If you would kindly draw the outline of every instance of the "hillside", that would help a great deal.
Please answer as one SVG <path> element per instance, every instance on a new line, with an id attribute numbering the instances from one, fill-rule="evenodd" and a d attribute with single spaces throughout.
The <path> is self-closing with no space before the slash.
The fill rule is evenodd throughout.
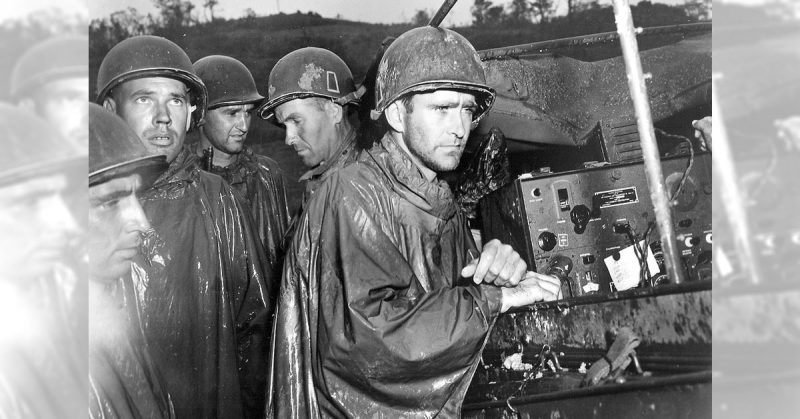
<path id="1" fill-rule="evenodd" d="M 409 24 L 373 24 L 326 18 L 313 13 L 296 13 L 218 21 L 171 29 L 159 28 L 151 31 L 172 40 L 185 49 L 193 61 L 211 54 L 222 54 L 232 56 L 245 63 L 252 72 L 262 94 L 266 92 L 269 71 L 282 56 L 298 48 L 313 46 L 329 49 L 341 57 L 349 66 L 357 82 L 361 82 L 381 42 L 388 36 L 397 36 L 411 28 Z M 610 7 L 600 7 L 573 14 L 572 18 L 558 17 L 546 24 L 522 23 L 452 28 L 464 35 L 479 49 L 484 49 L 614 30 L 614 19 Z M 283 144 L 283 130 L 255 117 L 247 140 L 256 151 L 276 159 L 285 171 L 292 209 L 298 206 L 301 190 L 296 181 L 305 169 L 292 149 Z M 654 26 L 687 23 L 693 22 L 681 8 L 643 2 L 640 6 L 633 7 L 634 20 L 639 26 Z M 94 24 L 90 34 L 90 82 L 93 87 L 100 62 L 110 48 L 120 40 L 99 31 Z"/>

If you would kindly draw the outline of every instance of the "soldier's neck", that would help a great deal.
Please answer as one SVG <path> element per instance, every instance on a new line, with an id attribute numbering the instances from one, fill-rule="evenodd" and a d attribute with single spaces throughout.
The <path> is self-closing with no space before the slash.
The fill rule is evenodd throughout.
<path id="1" fill-rule="evenodd" d="M 201 157 L 203 156 L 203 150 L 208 149 L 209 147 L 213 148 L 213 160 L 212 165 L 219 167 L 226 167 L 232 164 L 235 156 L 233 154 L 229 154 L 214 147 L 210 142 L 205 136 L 201 134 L 200 139 L 199 147 L 196 151 L 197 155 Z"/>

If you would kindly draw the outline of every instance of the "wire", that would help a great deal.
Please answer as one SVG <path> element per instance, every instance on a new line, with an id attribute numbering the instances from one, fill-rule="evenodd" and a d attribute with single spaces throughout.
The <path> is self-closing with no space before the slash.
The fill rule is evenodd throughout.
<path id="1" fill-rule="evenodd" d="M 655 127 L 655 132 L 666 138 L 680 140 L 689 144 L 689 160 L 686 168 L 676 189 L 670 197 L 669 201 L 672 206 L 677 205 L 676 200 L 683 188 L 694 163 L 694 147 L 692 141 L 688 137 L 668 133 Z"/>

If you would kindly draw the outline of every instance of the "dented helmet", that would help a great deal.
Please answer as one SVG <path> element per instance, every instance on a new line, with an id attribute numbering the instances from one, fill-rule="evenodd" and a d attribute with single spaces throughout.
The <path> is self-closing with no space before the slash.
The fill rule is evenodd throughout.
<path id="1" fill-rule="evenodd" d="M 244 64 L 235 58 L 219 55 L 212 55 L 200 59 L 193 64 L 194 73 L 204 82 L 208 92 L 208 100 L 207 109 L 209 110 L 224 106 L 258 103 L 265 98 L 258 93 L 252 74 Z"/>
<path id="2" fill-rule="evenodd" d="M 205 111 L 207 96 L 206 88 L 202 81 L 194 72 L 190 58 L 177 44 L 163 37 L 144 35 L 125 39 L 113 47 L 105 56 L 98 70 L 96 103 L 101 104 L 114 88 L 129 80 L 148 77 L 163 77 L 175 79 L 183 82 L 189 89 L 193 103 L 196 107 L 195 115 L 198 119 L 202 118 Z"/>
<path id="3" fill-rule="evenodd" d="M 115 114 L 96 104 L 89 103 L 89 186 L 100 184 L 115 178 L 140 173 L 143 187 L 147 188 L 154 182 L 157 177 L 167 169 L 166 155 L 149 155 L 138 136 L 126 122 Z"/>
<path id="4" fill-rule="evenodd" d="M 478 109 L 474 116 L 474 121 L 480 120 L 492 106 L 495 98 L 495 91 L 486 84 L 484 69 L 482 63 L 473 46 L 461 35 L 451 30 L 437 27 L 426 26 L 407 31 L 395 40 L 386 51 L 379 65 L 375 91 L 375 108 L 371 113 L 372 119 L 378 120 L 388 105 L 408 94 L 427 92 L 443 89 L 464 90 L 475 95 Z"/>
<path id="5" fill-rule="evenodd" d="M 351 71 L 340 57 L 332 52 L 321 48 L 307 47 L 289 53 L 278 61 L 270 72 L 268 85 L 268 100 L 260 107 L 258 112 L 261 118 L 269 119 L 273 116 L 275 108 L 291 100 L 312 97 L 319 97 L 328 98 L 341 105 L 358 101 L 365 90 L 356 88 Z"/>

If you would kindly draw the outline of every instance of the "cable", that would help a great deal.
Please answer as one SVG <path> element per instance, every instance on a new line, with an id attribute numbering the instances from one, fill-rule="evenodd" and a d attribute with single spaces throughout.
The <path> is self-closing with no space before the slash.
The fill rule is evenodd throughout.
<path id="1" fill-rule="evenodd" d="M 682 190 L 690 172 L 694 162 L 694 147 L 691 139 L 680 135 L 670 134 L 660 129 L 655 128 L 655 132 L 668 139 L 676 139 L 688 143 L 689 147 L 689 160 L 686 168 L 676 189 L 672 194 L 669 200 L 671 205 L 675 207 L 676 203 L 675 201 Z"/>

